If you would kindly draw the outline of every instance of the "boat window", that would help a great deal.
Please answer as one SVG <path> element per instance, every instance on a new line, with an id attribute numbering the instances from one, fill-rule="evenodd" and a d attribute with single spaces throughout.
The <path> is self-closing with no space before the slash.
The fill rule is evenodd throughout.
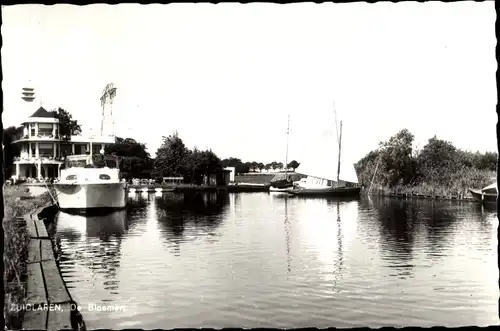
<path id="1" fill-rule="evenodd" d="M 108 175 L 106 174 L 100 174 L 99 177 L 99 179 L 104 180 L 109 180 L 112 178 Z"/>
<path id="2" fill-rule="evenodd" d="M 70 175 L 66 177 L 66 180 L 76 180 L 77 178 L 77 176 L 75 175 Z"/>

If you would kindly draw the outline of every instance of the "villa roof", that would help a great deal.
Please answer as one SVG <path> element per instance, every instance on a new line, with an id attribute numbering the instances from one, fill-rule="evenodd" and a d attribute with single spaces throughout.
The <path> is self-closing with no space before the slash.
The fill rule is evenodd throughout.
<path id="1" fill-rule="evenodd" d="M 57 113 L 54 111 L 48 111 L 42 107 L 41 107 L 31 115 L 30 118 L 34 117 L 43 118 L 57 118 Z"/>

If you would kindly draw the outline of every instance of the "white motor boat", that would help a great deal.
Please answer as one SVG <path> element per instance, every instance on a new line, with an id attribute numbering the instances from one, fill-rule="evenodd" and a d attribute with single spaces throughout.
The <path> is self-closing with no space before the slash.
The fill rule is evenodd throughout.
<path id="1" fill-rule="evenodd" d="M 61 170 L 61 179 L 54 184 L 60 209 L 67 212 L 82 213 L 117 210 L 125 208 L 127 203 L 127 185 L 125 180 L 120 180 L 120 172 L 118 168 L 108 167 L 98 167 L 94 166 L 90 155 L 76 155 L 67 157 L 65 169 Z"/>

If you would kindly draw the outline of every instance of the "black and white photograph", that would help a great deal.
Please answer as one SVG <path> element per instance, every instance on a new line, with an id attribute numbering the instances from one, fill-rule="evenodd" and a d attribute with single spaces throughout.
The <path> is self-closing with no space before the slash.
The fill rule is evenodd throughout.
<path id="1" fill-rule="evenodd" d="M 455 327 L 500 325 L 499 311 L 497 143 L 496 18 L 495 1 L 427 2 L 410 1 L 365 3 L 209 3 L 49 5 L 23 4 L 2 6 L 2 113 L 4 313 L 5 330 L 59 330 L 213 328 L 260 328 Z"/>

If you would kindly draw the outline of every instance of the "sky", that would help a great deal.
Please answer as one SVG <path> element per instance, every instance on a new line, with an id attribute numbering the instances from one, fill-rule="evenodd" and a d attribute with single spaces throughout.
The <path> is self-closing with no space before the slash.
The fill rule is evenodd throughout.
<path id="1" fill-rule="evenodd" d="M 237 157 L 245 161 L 285 161 L 287 118 L 290 114 L 289 159 L 301 160 L 314 153 L 329 153 L 319 141 L 335 131 L 335 111 L 338 123 L 342 120 L 342 154 L 344 160 L 356 161 L 403 128 L 409 129 L 415 136 L 416 147 L 422 147 L 433 136 L 453 142 L 459 148 L 477 151 L 496 151 L 496 70 L 494 25 L 496 17 L 494 2 L 429 2 L 324 4 L 302 3 L 284 5 L 259 3 L 247 4 L 91 5 L 87 6 L 57 5 L 16 5 L 2 8 L 2 58 L 4 105 L 3 126 L 17 125 L 41 105 L 48 110 L 58 107 L 68 110 L 85 130 L 99 131 L 101 116 L 100 95 L 106 84 L 112 82 L 118 88 L 113 111 L 117 136 L 133 138 L 146 144 L 153 157 L 163 138 L 176 130 L 188 147 L 211 148 L 220 158 Z M 35 88 L 37 100 L 27 108 L 20 98 L 21 88 L 29 85 Z"/>

